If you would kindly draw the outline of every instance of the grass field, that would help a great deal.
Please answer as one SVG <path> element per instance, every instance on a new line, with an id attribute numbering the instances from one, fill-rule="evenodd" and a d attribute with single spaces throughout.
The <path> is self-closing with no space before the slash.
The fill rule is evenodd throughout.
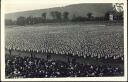
<path id="1" fill-rule="evenodd" d="M 66 54 L 70 53 L 74 55 L 85 56 L 85 57 L 89 55 L 92 56 L 100 57 L 104 56 L 109 57 L 114 56 L 118 58 L 119 57 L 123 56 L 123 26 L 117 25 L 108 26 L 104 25 L 95 25 L 75 24 L 73 25 L 52 25 L 38 26 L 40 25 L 34 26 L 21 26 L 10 28 L 6 28 L 6 33 L 5 31 L 6 37 L 5 36 L 6 42 L 6 48 L 8 49 L 13 48 L 14 50 L 29 51 L 35 51 L 40 52 L 38 51 L 45 52 Z"/>

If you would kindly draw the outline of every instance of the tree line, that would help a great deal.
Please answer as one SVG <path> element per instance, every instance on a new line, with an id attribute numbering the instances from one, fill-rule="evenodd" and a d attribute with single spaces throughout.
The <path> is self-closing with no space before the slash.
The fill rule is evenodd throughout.
<path id="1" fill-rule="evenodd" d="M 109 12 L 106 12 L 104 16 L 100 17 L 95 17 L 94 18 L 93 13 L 90 12 L 86 14 L 86 17 L 80 16 L 76 16 L 74 13 L 71 19 L 69 17 L 69 12 L 66 12 L 66 11 L 62 13 L 58 11 L 53 11 L 49 13 L 51 14 L 49 15 L 53 18 L 52 19 L 48 19 L 47 17 L 47 13 L 43 12 L 45 13 L 42 13 L 40 17 L 29 16 L 27 17 L 21 16 L 16 19 L 16 21 L 14 21 L 10 19 L 5 19 L 5 25 L 23 25 L 21 26 L 26 25 L 31 25 L 41 23 L 49 23 L 64 22 L 78 22 L 93 21 L 108 21 L 109 19 Z M 122 15 L 119 17 L 121 20 Z"/>

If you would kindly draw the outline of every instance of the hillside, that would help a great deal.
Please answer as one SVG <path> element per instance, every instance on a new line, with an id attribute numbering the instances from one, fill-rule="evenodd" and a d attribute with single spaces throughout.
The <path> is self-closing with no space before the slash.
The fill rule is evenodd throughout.
<path id="1" fill-rule="evenodd" d="M 33 16 L 40 17 L 43 12 L 46 12 L 47 14 L 47 18 L 51 18 L 50 13 L 52 11 L 58 11 L 62 12 L 66 11 L 69 12 L 69 16 L 71 19 L 73 15 L 78 16 L 86 16 L 88 12 L 89 14 L 89 12 L 93 13 L 93 16 L 104 16 L 105 12 L 110 11 L 108 10 L 112 10 L 112 4 L 110 3 L 92 3 L 88 4 L 82 3 L 84 4 L 75 4 L 62 7 L 57 7 L 45 9 L 34 10 L 21 12 L 11 13 L 6 14 L 5 17 L 6 19 L 10 19 L 14 20 L 18 17 L 21 16 L 25 16 L 25 17 L 29 16 Z"/>

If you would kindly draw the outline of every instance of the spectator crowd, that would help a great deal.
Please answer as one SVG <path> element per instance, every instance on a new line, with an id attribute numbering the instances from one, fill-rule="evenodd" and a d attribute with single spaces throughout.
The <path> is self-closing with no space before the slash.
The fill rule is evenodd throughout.
<path id="1" fill-rule="evenodd" d="M 53 77 L 51 78 L 56 77 L 94 77 L 111 76 L 118 76 L 123 75 L 123 71 L 118 67 L 114 67 L 109 65 L 97 65 L 85 64 L 81 64 L 77 62 L 76 63 L 76 59 L 70 60 L 72 61 L 67 62 L 56 60 L 57 61 L 49 60 L 45 60 L 41 58 L 33 57 L 17 57 L 11 56 L 13 57 L 9 56 L 11 57 L 6 57 L 6 67 L 5 71 L 7 79 L 8 78 L 48 78 Z"/>

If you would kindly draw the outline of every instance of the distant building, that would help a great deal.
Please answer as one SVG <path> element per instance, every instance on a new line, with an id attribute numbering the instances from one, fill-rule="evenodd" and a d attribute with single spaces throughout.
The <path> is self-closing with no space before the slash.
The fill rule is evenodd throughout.
<path id="1" fill-rule="evenodd" d="M 123 20 L 123 13 L 117 12 L 113 10 L 111 11 L 109 11 L 109 20 L 112 21 L 118 21 Z"/>
<path id="2" fill-rule="evenodd" d="M 109 20 L 112 21 L 114 20 L 114 16 L 111 12 L 109 15 Z"/>

